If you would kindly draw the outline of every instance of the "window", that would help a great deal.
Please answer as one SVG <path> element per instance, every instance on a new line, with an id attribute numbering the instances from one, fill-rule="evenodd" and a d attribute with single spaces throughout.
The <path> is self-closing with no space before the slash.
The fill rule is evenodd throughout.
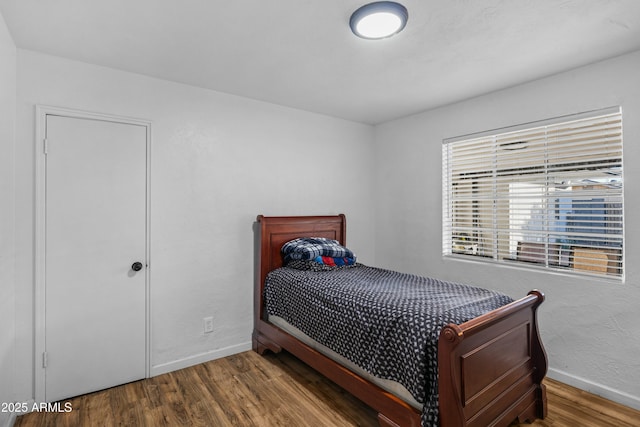
<path id="1" fill-rule="evenodd" d="M 443 144 L 443 255 L 590 274 L 622 279 L 624 271 L 623 254 L 624 242 L 623 215 L 622 130 L 621 109 L 616 108 L 567 117 L 461 138 L 445 140 Z"/>

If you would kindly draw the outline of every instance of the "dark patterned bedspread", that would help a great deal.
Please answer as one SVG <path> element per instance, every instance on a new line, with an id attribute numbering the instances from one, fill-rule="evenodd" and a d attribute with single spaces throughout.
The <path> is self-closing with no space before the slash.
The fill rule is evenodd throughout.
<path id="1" fill-rule="evenodd" d="M 267 276 L 264 295 L 268 314 L 279 316 L 312 338 L 335 351 L 375 376 L 401 383 L 423 406 L 422 426 L 438 426 L 437 347 L 440 330 L 448 323 L 459 324 L 513 301 L 510 297 L 490 290 L 366 266 L 359 264 L 326 271 L 306 271 L 285 267 L 270 272 Z"/>

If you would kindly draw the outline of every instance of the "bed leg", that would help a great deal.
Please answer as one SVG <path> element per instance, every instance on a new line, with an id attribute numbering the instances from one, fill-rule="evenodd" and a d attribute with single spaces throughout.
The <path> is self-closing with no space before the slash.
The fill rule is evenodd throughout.
<path id="1" fill-rule="evenodd" d="M 547 410 L 546 387 L 544 384 L 540 384 L 536 391 L 536 400 L 529 405 L 522 413 L 518 415 L 517 420 L 518 424 L 532 424 L 537 419 L 542 419 L 546 418 L 547 414 Z"/>
<path id="2" fill-rule="evenodd" d="M 264 355 L 268 351 L 272 351 L 273 353 L 277 353 L 281 352 L 282 348 L 277 344 L 273 342 L 265 337 L 259 334 L 254 332 L 252 336 L 252 349 L 259 354 Z"/>
<path id="3" fill-rule="evenodd" d="M 547 416 L 547 406 L 546 385 L 540 383 L 538 391 L 538 409 L 537 414 L 540 419 L 545 419 Z"/>

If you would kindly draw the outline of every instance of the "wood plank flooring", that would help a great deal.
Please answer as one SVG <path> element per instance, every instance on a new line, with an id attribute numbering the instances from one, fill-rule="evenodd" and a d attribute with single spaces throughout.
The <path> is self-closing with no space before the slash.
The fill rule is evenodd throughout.
<path id="1" fill-rule="evenodd" d="M 268 427 L 329 426 L 341 427 L 354 426 L 377 426 L 376 413 L 349 394 L 287 353 L 262 356 L 250 351 L 144 380 L 70 399 L 72 409 L 69 413 L 36 412 L 18 417 L 15 427 L 140 426 L 205 426 L 209 427 L 244 426 Z M 636 411 L 551 380 L 546 380 L 549 406 L 547 419 L 534 422 L 531 426 L 575 427 L 613 427 L 640 426 L 640 411 Z"/>

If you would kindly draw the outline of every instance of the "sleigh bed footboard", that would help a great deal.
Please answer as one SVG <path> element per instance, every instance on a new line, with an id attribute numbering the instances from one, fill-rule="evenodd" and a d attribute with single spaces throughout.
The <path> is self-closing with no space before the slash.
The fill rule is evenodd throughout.
<path id="1" fill-rule="evenodd" d="M 515 420 L 528 421 L 546 417 L 546 391 L 542 382 L 547 370 L 547 358 L 539 336 L 536 314 L 537 308 L 544 299 L 544 295 L 535 289 L 524 298 L 460 325 L 449 324 L 441 331 L 438 348 L 440 420 L 442 426 L 469 426 L 508 425 Z"/>

